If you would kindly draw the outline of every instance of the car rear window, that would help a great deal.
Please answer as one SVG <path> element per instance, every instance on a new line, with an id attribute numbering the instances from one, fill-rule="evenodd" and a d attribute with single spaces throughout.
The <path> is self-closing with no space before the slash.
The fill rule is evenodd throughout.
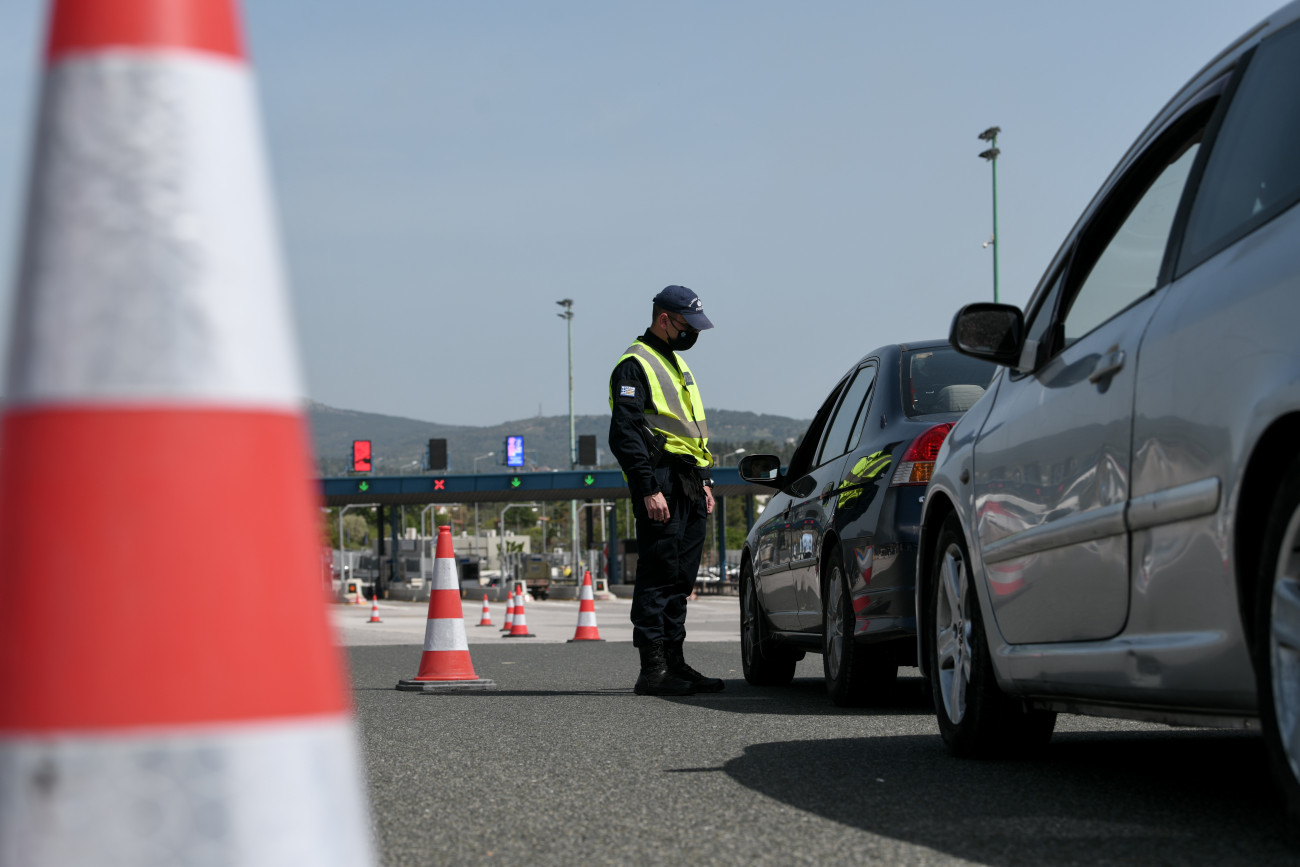
<path id="1" fill-rule="evenodd" d="M 997 367 L 991 363 L 964 356 L 949 347 L 906 351 L 903 358 L 903 398 L 904 408 L 908 416 L 966 411 L 983 395 Z"/>

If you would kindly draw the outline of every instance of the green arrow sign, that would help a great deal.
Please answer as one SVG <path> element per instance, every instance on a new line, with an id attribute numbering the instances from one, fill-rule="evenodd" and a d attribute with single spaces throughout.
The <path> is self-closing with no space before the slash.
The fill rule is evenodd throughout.
<path id="1" fill-rule="evenodd" d="M 595 480 L 593 475 L 587 474 L 584 479 L 584 485 L 589 486 L 593 485 Z"/>
<path id="2" fill-rule="evenodd" d="M 363 480 L 358 483 L 358 490 L 363 493 L 368 491 L 370 487 L 369 482 L 365 480 Z"/>
<path id="3" fill-rule="evenodd" d="M 517 476 L 512 477 L 510 484 L 513 488 L 517 488 L 521 486 L 521 479 Z"/>

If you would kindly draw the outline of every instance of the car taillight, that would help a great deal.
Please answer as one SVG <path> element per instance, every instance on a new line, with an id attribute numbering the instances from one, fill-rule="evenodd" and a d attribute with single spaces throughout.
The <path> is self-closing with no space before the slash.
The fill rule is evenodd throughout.
<path id="1" fill-rule="evenodd" d="M 899 463 L 891 481 L 891 486 L 902 485 L 924 485 L 928 483 L 933 473 L 935 459 L 954 422 L 949 422 L 932 426 L 916 438 L 907 449 Z"/>

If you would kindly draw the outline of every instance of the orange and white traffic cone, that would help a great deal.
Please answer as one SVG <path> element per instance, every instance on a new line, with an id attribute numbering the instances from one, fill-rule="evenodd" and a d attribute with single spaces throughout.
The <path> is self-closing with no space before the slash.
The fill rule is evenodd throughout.
<path id="1" fill-rule="evenodd" d="M 319 587 L 321 533 L 297 361 L 248 67 L 234 0 L 53 0 L 50 17 L 0 434 L 0 592 L 30 614 L 0 629 L 0 863 L 32 865 L 268 862 L 343 865 L 374 863 L 345 671 Z M 191 556 L 192 526 L 222 538 L 238 537 L 248 557 L 232 572 L 220 558 Z M 48 517 L 69 501 L 97 515 L 130 515 L 63 532 Z M 184 562 L 187 574 L 160 593 L 121 593 L 120 587 L 161 582 L 173 564 Z"/>
<path id="2" fill-rule="evenodd" d="M 603 641 L 599 634 L 595 612 L 592 580 L 590 571 L 586 571 L 579 597 L 580 602 L 578 622 L 574 637 L 568 643 L 580 641 Z"/>
<path id="3" fill-rule="evenodd" d="M 508 638 L 525 637 L 537 637 L 528 631 L 525 612 L 525 592 L 521 584 L 516 584 L 515 592 L 516 606 L 510 632 L 502 637 Z"/>
<path id="4" fill-rule="evenodd" d="M 508 633 L 512 627 L 516 604 L 516 599 L 515 595 L 512 591 L 507 598 L 507 607 L 501 631 Z"/>
<path id="5" fill-rule="evenodd" d="M 480 621 L 477 625 L 479 628 L 485 626 L 490 627 L 494 625 L 491 620 L 488 597 L 486 593 L 483 594 L 483 604 Z"/>
<path id="6" fill-rule="evenodd" d="M 371 615 L 367 623 L 381 623 L 377 601 L 377 596 L 372 599 Z"/>
<path id="7" fill-rule="evenodd" d="M 439 691 L 457 689 L 495 689 L 493 680 L 478 678 L 474 670 L 468 647 L 450 526 L 441 525 L 436 542 L 434 568 L 424 646 L 418 672 L 413 678 L 400 680 L 395 688 L 406 691 Z"/>
<path id="8" fill-rule="evenodd" d="M 354 585 L 355 593 L 352 604 L 359 606 L 366 604 L 360 588 L 361 586 L 359 581 Z"/>

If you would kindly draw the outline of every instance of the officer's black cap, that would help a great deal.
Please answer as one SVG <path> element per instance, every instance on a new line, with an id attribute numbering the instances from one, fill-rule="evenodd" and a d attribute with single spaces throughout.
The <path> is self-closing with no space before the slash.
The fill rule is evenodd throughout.
<path id="1" fill-rule="evenodd" d="M 714 327 L 703 311 L 702 302 L 694 291 L 686 287 L 678 285 L 669 285 L 654 297 L 653 303 L 665 311 L 678 314 L 692 327 L 701 331 Z"/>

